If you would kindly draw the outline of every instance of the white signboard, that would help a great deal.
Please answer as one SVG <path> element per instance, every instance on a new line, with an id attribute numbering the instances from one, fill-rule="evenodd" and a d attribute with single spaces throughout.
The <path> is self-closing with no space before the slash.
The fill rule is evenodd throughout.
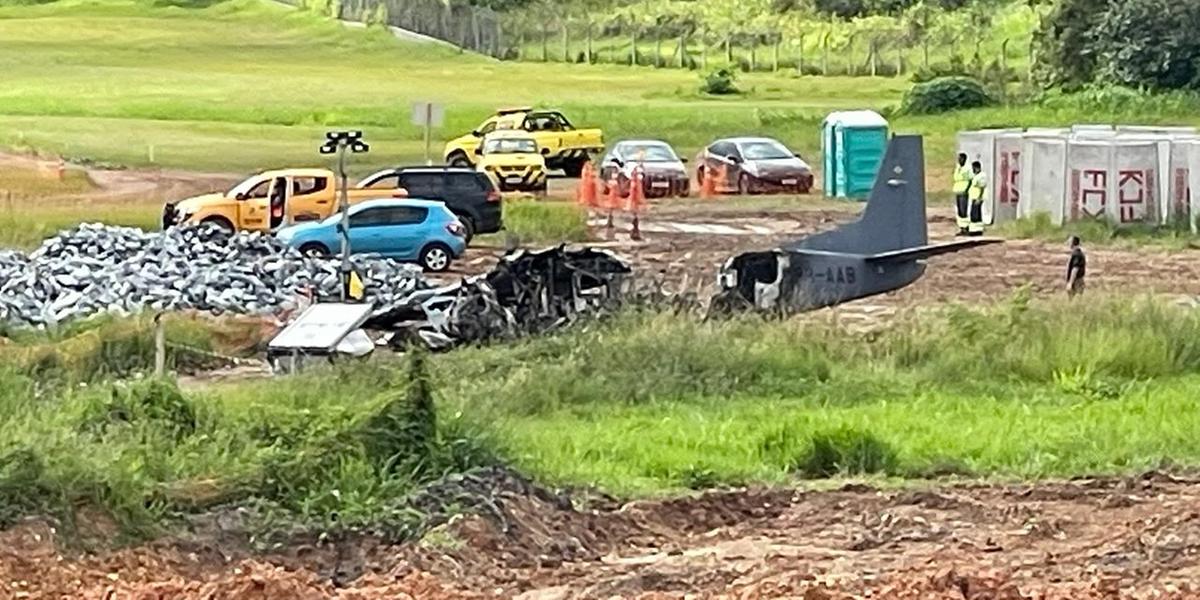
<path id="1" fill-rule="evenodd" d="M 274 351 L 286 350 L 332 352 L 347 335 L 361 326 L 369 317 L 373 308 L 372 304 L 334 303 L 323 303 L 310 306 L 301 316 L 286 327 L 269 343 L 269 348 Z"/>
<path id="2" fill-rule="evenodd" d="M 423 126 L 438 127 L 442 126 L 444 119 L 444 106 L 429 102 L 418 102 L 413 104 L 412 111 L 412 124 L 418 126 Z"/>

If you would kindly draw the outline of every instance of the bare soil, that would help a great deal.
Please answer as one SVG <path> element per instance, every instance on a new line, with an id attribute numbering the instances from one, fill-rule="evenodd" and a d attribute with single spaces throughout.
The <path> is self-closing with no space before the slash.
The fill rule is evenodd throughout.
<path id="1" fill-rule="evenodd" d="M 389 547 L 367 540 L 293 547 L 276 556 L 247 557 L 198 543 L 164 542 L 95 556 L 63 556 L 47 523 L 30 522 L 0 534 L 0 598 L 216 599 L 221 598 L 517 598 L 525 600 L 591 599 L 776 598 L 1023 599 L 1200 598 L 1200 480 L 1153 472 L 1141 476 L 1026 485 L 968 484 L 888 491 L 853 483 L 828 492 L 793 489 L 733 489 L 665 500 L 611 503 L 584 511 L 531 494 L 501 493 L 494 500 L 497 510 L 453 520 L 420 543 Z"/>

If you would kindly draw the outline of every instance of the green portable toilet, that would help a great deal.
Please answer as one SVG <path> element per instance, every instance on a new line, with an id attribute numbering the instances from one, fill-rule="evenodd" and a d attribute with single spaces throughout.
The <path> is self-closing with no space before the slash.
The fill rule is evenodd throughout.
<path id="1" fill-rule="evenodd" d="M 835 112 L 828 115 L 822 125 L 822 145 L 824 168 L 824 192 L 826 196 L 862 199 L 868 198 L 888 143 L 889 123 L 873 110 Z"/>

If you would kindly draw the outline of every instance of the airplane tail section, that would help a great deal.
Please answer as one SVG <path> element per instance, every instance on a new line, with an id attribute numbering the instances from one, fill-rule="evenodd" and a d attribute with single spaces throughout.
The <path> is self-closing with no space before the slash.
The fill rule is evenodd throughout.
<path id="1" fill-rule="evenodd" d="M 910 135 L 896 135 L 890 142 L 865 208 L 859 220 L 829 231 L 813 235 L 783 247 L 789 250 L 808 250 L 865 255 L 875 255 L 925 246 L 928 242 L 925 206 L 925 180 L 922 137 Z"/>

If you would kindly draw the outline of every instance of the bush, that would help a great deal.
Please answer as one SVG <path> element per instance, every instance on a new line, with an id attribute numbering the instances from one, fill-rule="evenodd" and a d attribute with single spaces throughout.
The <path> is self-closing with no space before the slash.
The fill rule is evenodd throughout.
<path id="1" fill-rule="evenodd" d="M 1200 24 L 1200 3 L 1163 0 L 1125 0 L 1121 2 L 1109 2 L 1105 0 L 1061 0 L 1037 33 L 1037 72 L 1040 82 L 1073 90 L 1091 84 L 1110 84 L 1157 90 L 1180 89 L 1200 89 L 1200 63 L 1195 59 L 1200 52 L 1200 41 L 1193 33 Z"/>
<path id="2" fill-rule="evenodd" d="M 729 69 L 722 68 L 712 72 L 702 78 L 702 84 L 700 89 L 702 93 L 713 95 L 728 95 L 740 93 L 735 83 L 736 77 L 735 72 Z"/>
<path id="3" fill-rule="evenodd" d="M 911 114 L 933 114 L 992 105 L 994 101 L 978 80 L 966 77 L 943 77 L 924 83 L 914 85 L 905 95 L 901 108 L 903 112 Z"/>
<path id="4" fill-rule="evenodd" d="M 887 444 L 869 433 L 853 429 L 839 429 L 833 431 L 816 433 L 811 437 L 809 447 L 798 463 L 798 470 L 808 477 L 819 478 L 827 478 L 837 475 L 891 473 L 896 470 L 897 463 L 895 451 Z"/>

